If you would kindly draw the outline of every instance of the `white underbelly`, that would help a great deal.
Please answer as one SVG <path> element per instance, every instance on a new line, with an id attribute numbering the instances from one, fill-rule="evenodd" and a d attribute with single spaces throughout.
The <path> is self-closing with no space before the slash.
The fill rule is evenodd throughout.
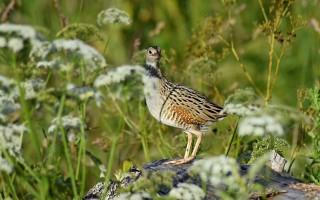
<path id="1" fill-rule="evenodd" d="M 169 106 L 167 105 L 163 105 L 168 103 L 170 102 L 165 102 L 165 97 L 161 96 L 159 92 L 159 88 L 156 88 L 159 86 L 158 79 L 150 78 L 146 78 L 142 81 L 144 81 L 144 92 L 146 100 L 147 108 L 148 106 L 149 111 L 154 118 L 164 124 L 175 127 L 179 128 L 176 123 L 164 115 L 163 108 L 164 110 L 164 106 Z"/>

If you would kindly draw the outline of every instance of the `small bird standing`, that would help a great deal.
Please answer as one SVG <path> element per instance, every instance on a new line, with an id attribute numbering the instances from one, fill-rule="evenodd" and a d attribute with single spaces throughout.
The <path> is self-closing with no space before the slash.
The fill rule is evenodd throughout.
<path id="1" fill-rule="evenodd" d="M 144 86 L 144 92 L 148 108 L 152 116 L 162 123 L 164 124 L 182 129 L 187 134 L 188 140 L 185 154 L 183 159 L 167 162 L 164 164 L 171 164 L 178 165 L 192 161 L 196 156 L 203 134 L 212 123 L 223 119 L 227 115 L 221 113 L 222 107 L 219 106 L 213 103 L 201 94 L 194 90 L 181 85 L 175 84 L 166 79 L 162 74 L 160 70 L 159 62 L 161 58 L 161 49 L 157 46 L 150 46 L 146 52 L 146 66 L 147 75 L 143 78 Z M 197 140 L 190 156 L 190 151 L 193 134 L 197 135 Z"/>

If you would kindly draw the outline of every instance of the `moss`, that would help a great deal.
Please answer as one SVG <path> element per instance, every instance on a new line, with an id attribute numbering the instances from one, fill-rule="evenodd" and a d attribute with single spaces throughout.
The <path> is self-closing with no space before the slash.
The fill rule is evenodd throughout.
<path id="1" fill-rule="evenodd" d="M 253 145 L 253 152 L 252 150 L 250 161 L 249 159 L 248 164 L 252 164 L 259 158 L 266 153 L 270 152 L 271 150 L 275 150 L 277 153 L 281 155 L 287 148 L 288 150 L 290 146 L 288 143 L 285 139 L 283 139 L 269 135 L 257 142 Z"/>

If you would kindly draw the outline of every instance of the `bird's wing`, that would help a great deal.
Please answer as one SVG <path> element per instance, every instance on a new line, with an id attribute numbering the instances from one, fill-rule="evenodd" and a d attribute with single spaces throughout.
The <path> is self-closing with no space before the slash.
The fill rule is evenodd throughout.
<path id="1" fill-rule="evenodd" d="M 218 121 L 227 115 L 220 113 L 223 108 L 213 103 L 208 99 L 204 96 L 198 92 L 194 90 L 180 85 L 176 85 L 172 91 L 169 97 L 171 101 L 174 105 L 174 109 L 175 109 L 177 113 L 185 113 L 181 116 L 184 116 L 189 119 L 193 119 L 194 123 L 190 121 L 190 123 L 201 124 L 209 121 L 213 122 Z"/>

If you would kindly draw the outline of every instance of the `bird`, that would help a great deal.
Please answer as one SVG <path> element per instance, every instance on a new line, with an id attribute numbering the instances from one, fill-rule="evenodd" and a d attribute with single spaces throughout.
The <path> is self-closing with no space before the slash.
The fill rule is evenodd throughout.
<path id="1" fill-rule="evenodd" d="M 159 46 L 149 46 L 146 51 L 146 61 L 145 66 L 146 74 L 143 78 L 144 88 L 144 93 L 148 109 L 152 116 L 161 123 L 170 126 L 182 129 L 187 135 L 187 139 L 188 139 L 184 157 L 181 159 L 165 162 L 165 164 L 179 165 L 190 162 L 195 158 L 204 133 L 206 132 L 210 125 L 225 118 L 226 114 L 222 113 L 223 108 L 214 103 L 197 91 L 179 84 L 171 83 L 161 72 L 159 62 L 161 58 L 161 50 Z M 197 137 L 194 147 L 190 156 L 193 134 Z"/>

